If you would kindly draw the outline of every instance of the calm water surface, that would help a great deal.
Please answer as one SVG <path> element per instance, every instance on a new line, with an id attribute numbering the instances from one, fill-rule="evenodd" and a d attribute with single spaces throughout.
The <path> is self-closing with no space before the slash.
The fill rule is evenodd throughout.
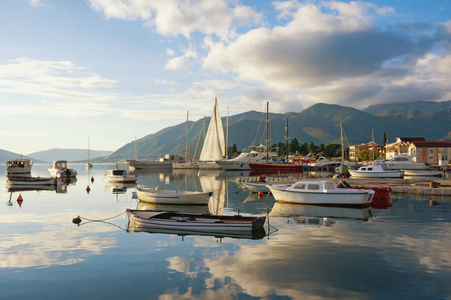
<path id="1" fill-rule="evenodd" d="M 127 232 L 127 219 L 123 213 L 126 208 L 168 208 L 141 204 L 133 197 L 134 185 L 118 191 L 109 186 L 104 174 L 115 166 L 96 164 L 88 173 L 83 164 L 69 164 L 80 173 L 76 181 L 55 191 L 12 191 L 5 188 L 0 194 L 0 299 L 47 299 L 58 298 L 97 299 L 101 298 L 122 299 L 136 297 L 140 299 L 320 299 L 325 298 L 368 299 L 451 299 L 451 198 L 412 199 L 396 196 L 392 207 L 385 209 L 318 208 L 298 205 L 280 205 L 270 196 L 260 200 L 242 190 L 236 180 L 240 176 L 249 174 L 211 172 L 195 173 L 191 171 L 138 173 L 138 185 L 145 187 L 183 188 L 213 191 L 208 208 L 211 213 L 225 214 L 266 215 L 269 210 L 270 224 L 266 228 L 267 236 L 255 239 L 139 232 Z M 84 222 L 79 226 L 72 224 L 72 219 L 78 215 L 96 220 L 119 216 L 105 222 Z M 48 176 L 47 164 L 34 164 L 33 175 Z M 185 211 L 205 213 L 206 207 L 185 207 Z M 0 181 L 5 182 L 5 168 L 2 169 Z M 24 199 L 20 207 L 17 201 L 20 193 Z M 309 176 L 301 173 L 289 175 L 293 177 Z"/>

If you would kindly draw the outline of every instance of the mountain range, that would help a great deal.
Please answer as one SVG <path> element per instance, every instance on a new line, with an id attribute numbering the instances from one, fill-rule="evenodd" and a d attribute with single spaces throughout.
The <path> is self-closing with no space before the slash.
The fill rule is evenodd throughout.
<path id="1" fill-rule="evenodd" d="M 288 120 L 288 139 L 296 138 L 299 143 L 314 143 L 318 145 L 323 144 L 340 143 L 340 122 L 346 136 L 345 146 L 368 142 L 374 138 L 376 143 L 382 144 L 384 132 L 389 142 L 394 142 L 396 137 L 425 137 L 427 141 L 444 140 L 451 140 L 451 101 L 439 102 L 423 101 L 406 103 L 396 103 L 372 105 L 363 110 L 337 105 L 319 103 L 312 106 L 299 113 L 292 112 L 286 113 L 269 113 L 269 143 L 274 144 L 285 141 L 287 120 Z M 138 159 L 148 160 L 162 157 L 168 153 L 184 154 L 186 142 L 186 122 L 177 125 L 165 128 L 124 145 L 112 153 L 108 151 L 101 151 L 91 150 L 91 160 L 95 162 L 111 162 L 123 159 L 133 159 L 136 151 Z M 265 144 L 266 138 L 266 112 L 250 111 L 228 117 L 228 125 L 226 129 L 226 117 L 222 118 L 225 132 L 228 132 L 228 145 L 236 144 L 239 151 L 253 145 Z M 65 159 L 69 161 L 81 161 L 87 159 L 87 149 L 51 149 L 44 151 L 36 152 L 28 155 L 36 162 L 41 161 L 49 162 L 59 159 Z M 203 140 L 210 118 L 205 118 L 195 121 L 188 122 L 188 145 L 190 156 L 199 157 Z M 19 157 L 20 155 L 0 150 L 0 162 Z"/>
<path id="2" fill-rule="evenodd" d="M 374 141 L 381 144 L 385 132 L 389 142 L 395 142 L 396 136 L 407 137 L 416 136 L 425 137 L 428 141 L 441 140 L 451 140 L 451 101 L 441 102 L 430 102 L 420 101 L 411 103 L 383 104 L 371 106 L 362 111 L 349 107 L 319 103 L 312 106 L 299 113 L 292 112 L 283 114 L 269 113 L 269 128 L 270 144 L 284 142 L 286 134 L 286 126 L 288 118 L 288 135 L 290 139 L 295 138 L 301 143 L 310 143 L 321 144 L 340 143 L 340 122 L 350 145 L 371 141 L 374 133 Z M 169 127 L 125 145 L 110 155 L 109 159 L 133 159 L 135 151 L 135 142 L 138 159 L 154 159 L 162 156 L 166 153 L 184 153 L 186 138 L 184 134 L 185 122 L 178 125 Z M 245 149 L 252 145 L 264 144 L 266 139 L 265 126 L 266 112 L 249 111 L 238 115 L 230 116 L 228 122 L 228 145 L 236 144 L 238 149 Z M 205 118 L 195 122 L 191 121 L 188 126 L 188 147 L 191 154 L 195 153 L 195 157 L 199 156 L 201 150 L 202 138 L 211 118 Z M 226 124 L 226 118 L 222 117 L 223 124 Z"/>

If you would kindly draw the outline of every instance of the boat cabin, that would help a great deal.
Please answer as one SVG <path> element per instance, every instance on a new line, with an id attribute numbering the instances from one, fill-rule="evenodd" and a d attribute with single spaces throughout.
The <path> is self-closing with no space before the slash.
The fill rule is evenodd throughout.
<path id="1" fill-rule="evenodd" d="M 63 170 L 67 169 L 67 161 L 65 160 L 57 160 L 59 161 L 54 161 L 52 164 L 52 168 L 55 169 L 59 169 Z"/>
<path id="2" fill-rule="evenodd" d="M 117 170 L 113 170 L 109 171 L 110 174 L 114 176 L 126 176 L 127 174 L 125 170 L 115 169 Z"/>
<path id="3" fill-rule="evenodd" d="M 33 164 L 31 160 L 27 159 L 14 159 L 16 160 L 11 160 L 6 162 L 7 168 L 7 175 L 20 175 L 27 174 L 31 173 L 31 169 Z"/>
<path id="4" fill-rule="evenodd" d="M 298 182 L 290 187 L 289 189 L 296 190 L 302 190 L 309 191 L 313 192 L 318 191 L 335 190 L 336 188 L 334 182 L 330 181 L 300 181 L 302 182 Z"/>
<path id="5" fill-rule="evenodd" d="M 185 162 L 185 158 L 181 155 L 175 154 L 177 155 L 170 154 L 166 154 L 164 158 L 160 158 L 159 161 L 160 162 L 170 162 L 179 163 L 183 163 Z"/>

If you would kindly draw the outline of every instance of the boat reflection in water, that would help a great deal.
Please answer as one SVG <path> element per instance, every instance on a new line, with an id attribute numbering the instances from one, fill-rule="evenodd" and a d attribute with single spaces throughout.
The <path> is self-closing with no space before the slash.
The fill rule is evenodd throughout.
<path id="1" fill-rule="evenodd" d="M 151 224 L 146 224 L 142 222 L 139 222 L 130 217 L 127 226 L 127 232 L 143 232 L 159 234 L 169 234 L 181 236 L 183 237 L 187 235 L 200 236 L 212 236 L 216 238 L 226 238 L 249 239 L 261 239 L 266 236 L 265 228 L 261 227 L 255 230 L 251 230 L 250 228 L 241 230 L 230 230 L 230 228 L 218 229 L 220 228 L 214 228 L 210 229 L 206 227 L 203 229 L 188 228 L 181 226 L 171 227 L 173 226 L 155 226 Z M 187 205 L 182 207 L 177 205 L 167 205 L 151 204 L 139 202 L 136 210 L 153 210 L 184 213 L 199 214 L 206 213 L 204 207 L 194 206 L 189 206 Z M 205 211 L 198 211 L 203 208 Z"/>
<path id="2" fill-rule="evenodd" d="M 334 207 L 330 206 L 322 206 L 299 204 L 292 204 L 280 203 L 276 202 L 273 207 L 269 215 L 271 217 L 310 217 L 325 218 L 346 219 L 350 219 L 366 221 L 370 220 L 374 215 L 374 213 L 371 207 L 363 208 Z"/>
<path id="3" fill-rule="evenodd" d="M 112 182 L 108 182 L 105 187 L 113 194 L 124 194 L 127 190 L 128 188 L 132 188 L 136 186 L 136 183 L 128 183 Z"/>

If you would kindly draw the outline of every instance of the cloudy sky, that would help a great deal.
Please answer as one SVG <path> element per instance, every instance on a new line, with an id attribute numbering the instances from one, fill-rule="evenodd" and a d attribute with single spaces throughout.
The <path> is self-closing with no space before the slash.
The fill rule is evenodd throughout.
<path id="1" fill-rule="evenodd" d="M 319 102 L 362 108 L 372 104 L 424 100 L 451 100 L 451 2 L 447 0 L 408 0 L 334 1 L 168 0 L 163 1 L 139 0 L 88 0 L 70 1 L 48 0 L 0 0 L 0 149 L 26 154 L 51 148 L 86 148 L 89 136 L 93 150 L 114 150 L 127 143 L 168 126 L 184 122 L 188 110 L 192 121 L 210 115 L 217 96 L 222 116 L 226 115 L 228 106 L 231 115 L 250 110 L 265 111 L 265 101 L 270 101 L 270 111 L 275 112 L 300 111 Z"/>

